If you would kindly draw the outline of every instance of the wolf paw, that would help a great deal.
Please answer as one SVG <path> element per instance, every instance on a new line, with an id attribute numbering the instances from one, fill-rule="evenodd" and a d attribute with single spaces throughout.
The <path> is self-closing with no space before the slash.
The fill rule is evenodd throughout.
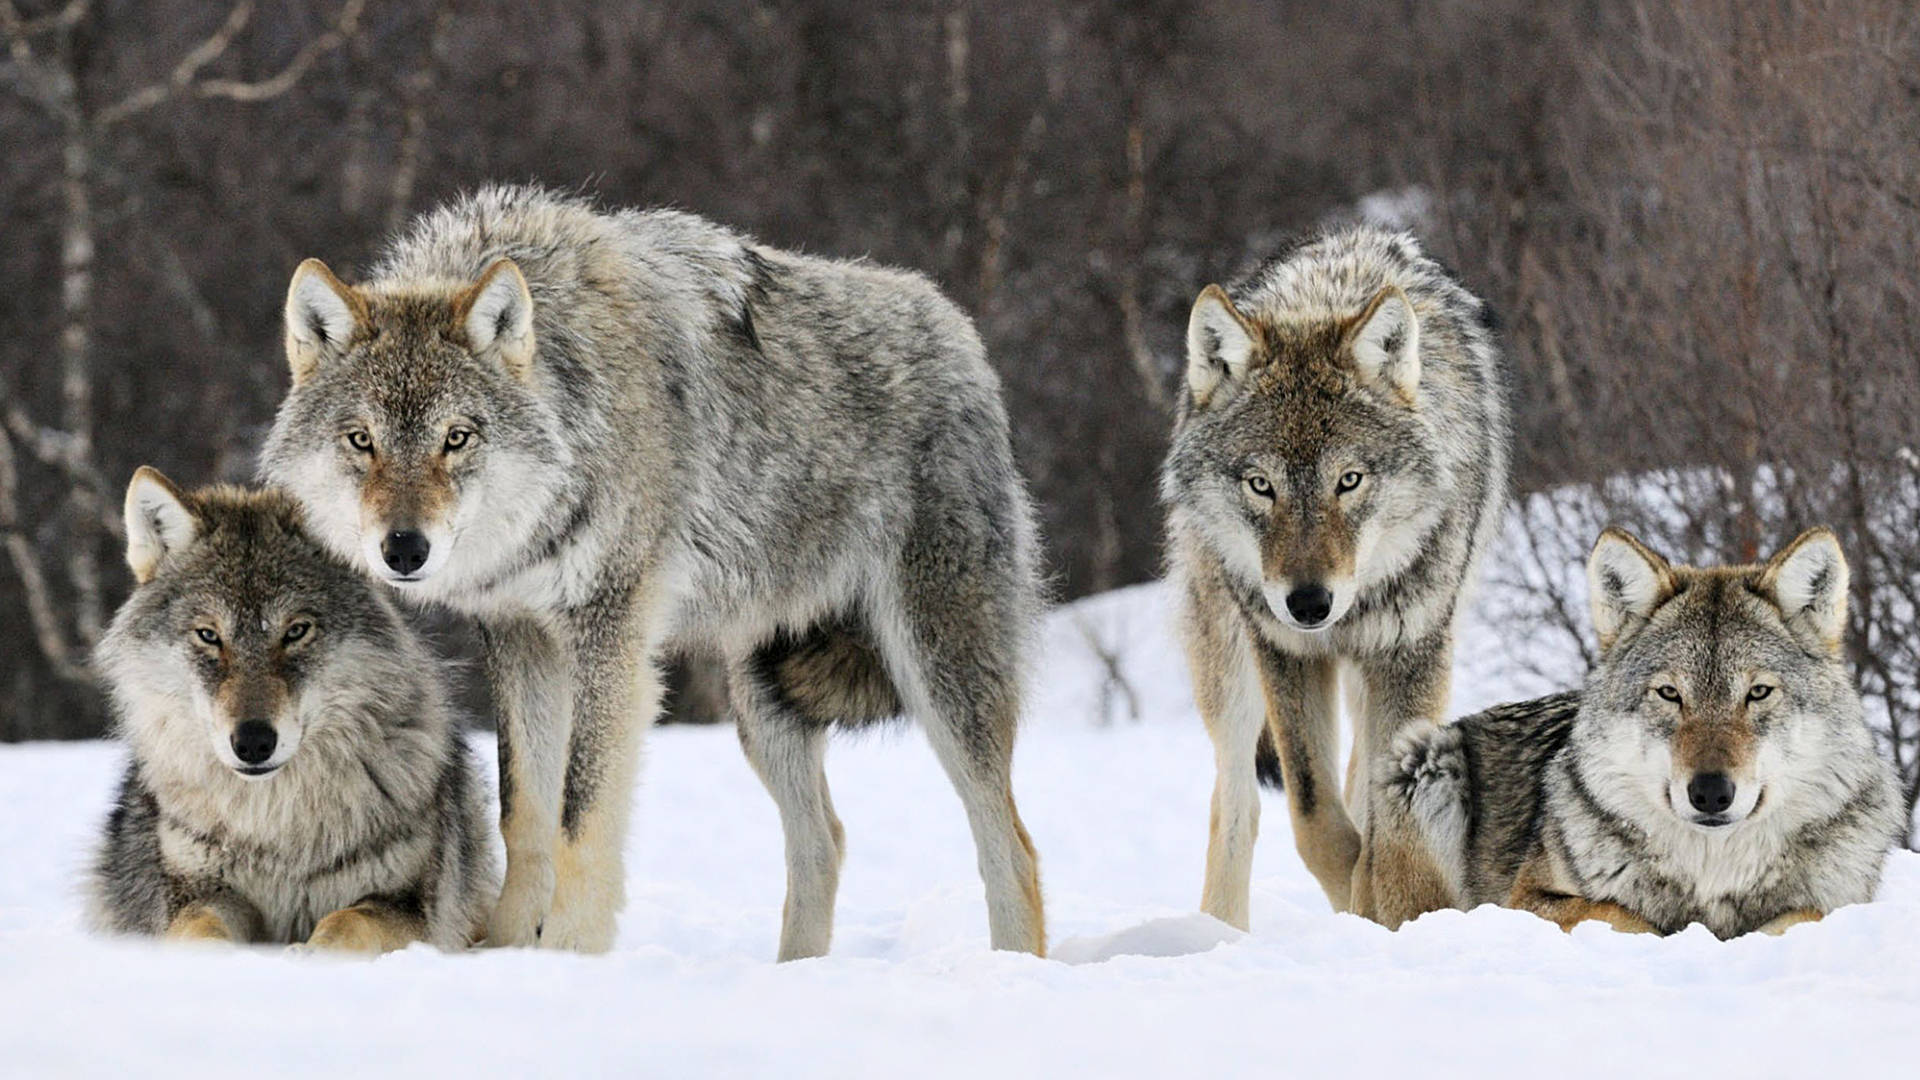
<path id="1" fill-rule="evenodd" d="M 487 924 L 485 944 L 491 947 L 530 947 L 543 944 L 543 928 L 553 903 L 554 875 L 550 865 L 533 870 L 522 870 L 510 865 L 500 900 L 495 906 Z"/>
<path id="2" fill-rule="evenodd" d="M 611 950 L 615 940 L 616 921 L 611 914 L 601 917 L 590 915 L 583 917 L 573 915 L 557 907 L 547 918 L 540 932 L 538 943 L 540 948 L 572 951 L 586 953 L 604 953 Z"/>
<path id="3" fill-rule="evenodd" d="M 1778 936 L 1785 933 L 1790 928 L 1804 923 L 1817 922 L 1823 918 L 1823 913 L 1810 909 L 1786 912 L 1757 928 L 1758 932 L 1772 936 Z"/>

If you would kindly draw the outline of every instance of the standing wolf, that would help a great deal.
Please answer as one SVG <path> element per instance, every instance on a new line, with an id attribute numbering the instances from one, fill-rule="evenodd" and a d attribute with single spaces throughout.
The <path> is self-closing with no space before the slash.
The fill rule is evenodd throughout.
<path id="1" fill-rule="evenodd" d="M 297 506 L 285 495 L 220 487 L 182 495 L 157 471 L 137 471 L 125 500 L 128 560 L 139 583 L 100 644 L 97 657 L 133 753 L 92 872 L 92 921 L 104 930 L 194 939 L 288 943 L 379 952 L 424 939 L 448 950 L 466 947 L 481 929 L 498 884 L 482 787 L 444 698 L 434 659 L 379 589 L 303 533 Z"/>
<path id="2" fill-rule="evenodd" d="M 349 288 L 315 260 L 302 264 L 289 289 L 286 344 L 294 381 L 265 447 L 264 472 L 298 494 L 325 540 L 410 597 L 476 615 L 499 708 L 502 814 L 509 866 L 489 941 L 594 950 L 610 948 L 624 892 L 621 858 L 639 744 L 660 703 L 655 658 L 676 639 L 711 641 L 727 656 L 740 740 L 784 819 L 788 876 L 780 958 L 826 953 L 844 843 L 822 768 L 827 729 L 910 712 L 919 718 L 970 816 L 995 948 L 1045 951 L 1036 855 L 1013 803 L 1010 769 L 1026 647 L 1039 609 L 1031 510 L 1013 464 L 998 383 L 970 321 L 921 276 L 775 251 L 682 212 L 608 212 L 531 188 L 494 188 L 426 216 L 398 240 L 364 285 Z"/>
<path id="3" fill-rule="evenodd" d="M 1161 486 L 1169 510 L 1170 574 L 1184 602 L 1181 626 L 1200 710 L 1215 744 L 1217 769 L 1202 908 L 1238 928 L 1248 924 L 1249 877 L 1257 824 L 1256 749 L 1266 732 L 1277 748 L 1299 852 L 1337 910 L 1368 911 L 1377 893 L 1399 889 L 1398 851 L 1362 844 L 1367 764 L 1407 720 L 1443 716 L 1448 695 L 1453 626 L 1463 593 L 1499 520 L 1510 454 L 1506 375 L 1487 309 L 1403 234 L 1363 228 L 1326 235 L 1281 252 L 1230 291 L 1209 285 L 1192 308 L 1186 386 Z M 1337 681 L 1343 665 L 1355 731 L 1346 808 L 1339 798 Z"/>
<path id="4" fill-rule="evenodd" d="M 1874 896 L 1888 850 L 1906 830 L 1892 766 L 1876 751 L 1843 651 L 1849 574 L 1839 544 L 1825 528 L 1808 531 L 1763 566 L 1677 568 L 1619 529 L 1602 534 L 1589 562 L 1589 583 L 1600 656 L 1582 692 L 1500 707 L 1451 725 L 1408 728 L 1393 747 L 1380 798 L 1381 829 L 1410 837 L 1428 881 L 1419 902 L 1374 913 L 1390 927 L 1431 909 L 1497 903 L 1535 912 L 1568 928 L 1596 919 L 1623 930 L 1671 933 L 1697 921 L 1724 939 L 1757 930 L 1775 932 Z"/>

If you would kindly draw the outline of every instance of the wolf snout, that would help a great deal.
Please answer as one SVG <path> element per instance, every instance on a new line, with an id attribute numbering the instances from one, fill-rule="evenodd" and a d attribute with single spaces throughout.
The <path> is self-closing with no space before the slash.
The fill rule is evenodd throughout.
<path id="1" fill-rule="evenodd" d="M 231 746 L 236 757 L 243 763 L 250 766 L 259 766 L 271 758 L 278 744 L 277 734 L 272 724 L 262 720 L 247 720 L 238 725 L 231 737 Z"/>
<path id="2" fill-rule="evenodd" d="M 1697 774 L 1688 783 L 1686 789 L 1689 802 L 1694 809 L 1702 814 L 1717 815 L 1726 813 L 1734 804 L 1736 793 L 1736 785 L 1726 773 L 1711 772 Z"/>
<path id="3" fill-rule="evenodd" d="M 381 541 L 380 550 L 383 560 L 389 569 L 402 576 L 409 576 L 419 571 L 427 563 L 431 550 L 431 544 L 424 534 L 415 530 L 394 530 Z"/>
<path id="4" fill-rule="evenodd" d="M 1333 605 L 1333 596 L 1330 590 L 1321 585 L 1313 584 L 1295 588 L 1285 596 L 1285 604 L 1288 612 L 1301 627 L 1314 627 L 1326 621 L 1331 613 Z"/>

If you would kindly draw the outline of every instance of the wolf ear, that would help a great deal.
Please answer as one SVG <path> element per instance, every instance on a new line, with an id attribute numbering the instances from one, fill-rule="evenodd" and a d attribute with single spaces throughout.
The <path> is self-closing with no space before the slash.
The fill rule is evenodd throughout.
<path id="1" fill-rule="evenodd" d="M 1354 363 L 1363 380 L 1374 382 L 1383 382 L 1408 401 L 1416 400 L 1420 374 L 1418 321 L 1408 297 L 1399 287 L 1389 285 L 1376 294 L 1353 324 L 1349 340 Z"/>
<path id="2" fill-rule="evenodd" d="M 1619 527 L 1607 527 L 1596 542 L 1588 563 L 1588 578 L 1592 616 L 1601 653 L 1609 652 L 1617 641 L 1650 618 L 1654 611 L 1677 591 L 1675 577 L 1669 562 Z"/>
<path id="3" fill-rule="evenodd" d="M 530 376 L 534 350 L 533 303 L 525 278 L 513 260 L 501 257 L 490 264 L 473 285 L 454 298 L 454 315 L 472 350 L 478 356 L 493 355 L 516 378 L 524 380 Z"/>
<path id="4" fill-rule="evenodd" d="M 1815 527 L 1803 533 L 1767 563 L 1761 575 L 1761 586 L 1772 598 L 1793 630 L 1808 633 L 1829 653 L 1838 653 L 1846 630 L 1850 572 L 1836 535 L 1824 527 Z"/>
<path id="5" fill-rule="evenodd" d="M 1187 335 L 1188 366 L 1186 379 L 1195 406 L 1204 407 L 1223 383 L 1237 383 L 1256 364 L 1253 328 L 1236 308 L 1227 293 L 1218 284 L 1211 284 L 1199 294 L 1191 313 Z"/>
<path id="6" fill-rule="evenodd" d="M 165 556 L 191 542 L 199 532 L 199 521 L 186 506 L 177 488 L 160 472 L 150 466 L 141 466 L 134 474 L 126 494 L 124 512 L 128 562 L 138 583 L 148 582 Z"/>
<path id="7" fill-rule="evenodd" d="M 326 356 L 338 353 L 367 321 L 368 314 L 364 300 L 337 278 L 324 263 L 317 259 L 307 259 L 297 268 L 290 285 L 285 307 L 286 348 L 293 381 L 297 385 L 310 376 Z"/>

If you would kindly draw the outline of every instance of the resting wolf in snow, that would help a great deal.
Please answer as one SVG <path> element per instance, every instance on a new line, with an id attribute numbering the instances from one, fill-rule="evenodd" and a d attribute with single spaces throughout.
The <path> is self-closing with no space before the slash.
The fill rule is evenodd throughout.
<path id="1" fill-rule="evenodd" d="M 1589 578 L 1600 656 L 1582 691 L 1498 708 L 1444 727 L 1409 728 L 1393 750 L 1380 805 L 1383 827 L 1411 838 L 1427 883 L 1417 903 L 1376 913 L 1390 927 L 1430 909 L 1496 903 L 1533 911 L 1568 928 L 1584 920 L 1601 920 L 1623 930 L 1669 933 L 1699 922 L 1724 939 L 1757 930 L 1775 932 L 1874 896 L 1887 852 L 1905 830 L 1892 766 L 1877 752 L 1843 653 L 1849 571 L 1836 539 L 1825 528 L 1808 531 L 1763 566 L 1673 567 L 1626 533 L 1609 528 L 1590 557 Z"/>
<path id="2" fill-rule="evenodd" d="M 264 473 L 298 494 L 325 541 L 407 596 L 478 617 L 498 705 L 507 876 L 489 941 L 591 950 L 609 948 L 625 893 L 621 857 L 641 736 L 659 708 L 655 658 L 676 640 L 707 640 L 726 655 L 740 741 L 783 815 L 789 884 L 779 957 L 826 953 L 844 842 L 822 769 L 828 728 L 910 713 L 919 719 L 967 809 L 996 948 L 1045 951 L 1037 858 L 1014 805 L 1010 775 L 1024 656 L 1039 607 L 1031 510 L 1013 463 L 998 383 L 970 321 L 919 275 L 775 251 L 682 212 L 608 212 L 531 188 L 492 188 L 421 218 L 357 288 L 310 260 L 296 272 L 287 301 L 286 342 L 293 382 L 265 448 Z"/>
<path id="3" fill-rule="evenodd" d="M 156 471 L 137 471 L 126 499 L 127 556 L 138 583 L 98 648 L 97 663 L 114 699 L 132 756 L 91 874 L 92 921 L 101 929 L 191 939 L 288 943 L 377 952 L 424 940 L 451 950 L 477 937 L 498 886 L 484 792 L 435 676 L 435 660 L 379 589 L 302 532 L 298 507 L 283 494 L 218 487 L 183 495 Z"/>
<path id="4" fill-rule="evenodd" d="M 1368 762 L 1375 761 L 1401 723 L 1446 714 L 1455 615 L 1500 517 L 1510 453 L 1506 377 L 1487 309 L 1403 234 L 1357 228 L 1327 235 L 1280 253 L 1229 291 L 1210 285 L 1193 307 L 1188 334 L 1187 384 L 1161 484 L 1169 512 L 1169 570 L 1183 603 L 1181 628 L 1200 710 L 1215 746 L 1217 768 L 1202 908 L 1243 930 L 1248 924 L 1249 878 L 1259 810 L 1255 759 L 1276 745 L 1298 848 L 1336 909 L 1368 913 L 1379 895 L 1401 888 L 1396 850 L 1364 844 Z M 1346 682 L 1354 745 L 1344 808 L 1338 781 L 1337 679 Z"/>

